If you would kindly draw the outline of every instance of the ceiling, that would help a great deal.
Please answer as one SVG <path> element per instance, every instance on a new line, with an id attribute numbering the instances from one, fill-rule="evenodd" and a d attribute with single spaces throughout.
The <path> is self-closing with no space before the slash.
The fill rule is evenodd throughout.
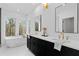
<path id="1" fill-rule="evenodd" d="M 0 3 L 0 7 L 3 8 L 7 9 L 13 12 L 18 12 L 23 14 L 27 14 L 26 15 L 31 13 L 39 4 L 40 6 L 40 3 Z"/>
<path id="2" fill-rule="evenodd" d="M 6 10 L 10 10 L 8 11 L 20 13 L 26 15 L 28 15 L 32 13 L 33 11 L 34 13 L 35 8 L 39 6 L 41 3 L 0 3 L 0 8 L 4 8 Z M 59 4 L 57 3 L 50 3 L 49 6 L 55 7 L 55 6 Z"/>

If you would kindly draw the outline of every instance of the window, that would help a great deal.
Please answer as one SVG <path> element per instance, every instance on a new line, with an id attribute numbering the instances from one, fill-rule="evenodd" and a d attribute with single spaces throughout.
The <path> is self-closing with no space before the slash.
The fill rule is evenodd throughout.
<path id="1" fill-rule="evenodd" d="M 23 35 L 26 34 L 26 26 L 25 22 L 21 21 L 19 24 L 19 35 Z"/>
<path id="2" fill-rule="evenodd" d="M 15 36 L 15 22 L 13 18 L 9 18 L 6 22 L 6 36 Z"/>

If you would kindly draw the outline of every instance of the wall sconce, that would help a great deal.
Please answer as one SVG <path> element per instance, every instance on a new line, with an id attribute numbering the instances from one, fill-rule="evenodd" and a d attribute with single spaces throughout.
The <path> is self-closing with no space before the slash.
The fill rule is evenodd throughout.
<path id="1" fill-rule="evenodd" d="M 43 3 L 45 4 L 41 4 L 38 6 L 37 7 L 34 12 L 35 15 L 40 15 L 44 13 L 46 9 L 47 11 L 48 7 L 48 3 Z"/>
<path id="2" fill-rule="evenodd" d="M 46 4 L 43 4 L 44 9 L 48 9 L 48 3 L 44 3 Z"/>

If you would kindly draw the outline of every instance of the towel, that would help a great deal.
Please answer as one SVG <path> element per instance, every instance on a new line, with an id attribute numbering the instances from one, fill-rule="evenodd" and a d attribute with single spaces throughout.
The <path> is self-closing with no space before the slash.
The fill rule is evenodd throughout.
<path id="1" fill-rule="evenodd" d="M 55 49 L 59 51 L 61 51 L 62 43 L 60 42 L 55 42 L 54 46 L 54 50 Z"/>

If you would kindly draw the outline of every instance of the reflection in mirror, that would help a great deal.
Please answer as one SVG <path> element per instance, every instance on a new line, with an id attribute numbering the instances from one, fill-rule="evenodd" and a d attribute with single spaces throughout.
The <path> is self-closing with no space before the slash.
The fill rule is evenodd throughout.
<path id="1" fill-rule="evenodd" d="M 35 19 L 35 24 L 34 22 L 35 26 L 35 31 L 41 31 L 41 27 L 42 23 L 41 24 L 42 20 L 42 16 L 40 15 L 38 16 L 36 16 Z"/>
<path id="2" fill-rule="evenodd" d="M 70 17 L 68 18 L 64 18 L 62 22 L 62 32 L 67 33 L 74 33 L 74 17 Z"/>

